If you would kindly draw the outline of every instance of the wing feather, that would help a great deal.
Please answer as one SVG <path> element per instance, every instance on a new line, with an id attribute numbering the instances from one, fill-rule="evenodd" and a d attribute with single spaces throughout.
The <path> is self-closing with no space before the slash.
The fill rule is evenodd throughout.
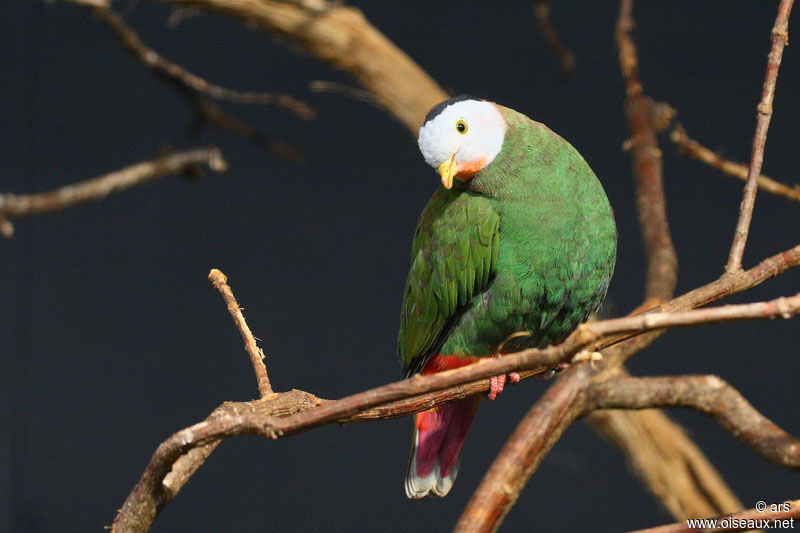
<path id="1" fill-rule="evenodd" d="M 465 305 L 490 282 L 496 264 L 499 239 L 499 217 L 489 199 L 471 192 L 439 188 L 423 211 L 414 237 L 410 270 L 405 288 L 398 345 L 399 355 L 407 374 L 419 371 L 440 346 Z"/>

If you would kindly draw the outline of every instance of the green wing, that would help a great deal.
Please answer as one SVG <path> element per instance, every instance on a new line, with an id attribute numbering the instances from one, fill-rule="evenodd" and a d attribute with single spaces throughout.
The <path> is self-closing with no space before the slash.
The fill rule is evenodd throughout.
<path id="1" fill-rule="evenodd" d="M 439 346 L 460 309 L 485 287 L 494 273 L 499 245 L 499 217 L 488 199 L 468 191 L 448 190 L 440 187 L 431 199 L 422 214 L 414 236 L 411 267 L 405 287 L 398 344 L 398 352 L 404 369 L 408 374 L 419 371 Z"/>

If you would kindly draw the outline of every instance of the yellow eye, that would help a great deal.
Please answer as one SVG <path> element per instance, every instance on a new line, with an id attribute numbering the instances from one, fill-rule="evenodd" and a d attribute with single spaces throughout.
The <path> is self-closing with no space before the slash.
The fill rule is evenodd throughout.
<path id="1" fill-rule="evenodd" d="M 456 124 L 456 129 L 460 134 L 464 135 L 468 131 L 468 127 L 465 121 L 463 120 L 458 120 Z"/>

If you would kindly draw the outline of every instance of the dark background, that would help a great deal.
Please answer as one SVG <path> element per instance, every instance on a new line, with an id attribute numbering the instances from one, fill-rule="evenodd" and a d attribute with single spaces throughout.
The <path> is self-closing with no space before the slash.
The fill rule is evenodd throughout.
<path id="1" fill-rule="evenodd" d="M 219 145 L 231 170 L 192 182 L 175 177 L 81 207 L 18 222 L 14 238 L 0 242 L 0 531 L 99 531 L 111 521 L 158 444 L 174 431 L 201 420 L 222 401 L 257 397 L 253 372 L 220 296 L 205 280 L 210 267 L 225 271 L 266 356 L 275 389 L 299 388 L 332 399 L 400 378 L 395 346 L 400 300 L 416 218 L 439 181 L 406 129 L 383 111 L 342 96 L 310 93 L 308 82 L 318 79 L 355 83 L 347 75 L 234 20 L 212 14 L 191 17 L 172 29 L 165 24 L 171 6 L 146 1 L 117 3 L 148 45 L 203 77 L 240 90 L 285 91 L 307 100 L 320 113 L 316 122 L 304 122 L 279 108 L 224 105 L 228 110 L 306 153 L 307 164 L 296 166 L 243 139 L 209 128 L 189 136 L 193 113 L 182 97 L 131 59 L 105 26 L 77 5 L 7 2 L 0 24 L 1 192 L 34 192 L 85 179 L 155 156 L 159 149 Z M 621 315 L 641 302 L 645 263 L 634 206 L 630 157 L 619 148 L 628 135 L 613 31 L 617 2 L 554 3 L 553 23 L 577 57 L 577 70 L 570 84 L 559 81 L 555 61 L 535 28 L 530 2 L 352 2 L 448 90 L 492 99 L 545 123 L 576 146 L 601 178 L 616 211 L 620 253 L 604 314 Z M 458 482 L 446 500 L 407 501 L 402 486 L 411 429 L 409 420 L 325 427 L 275 442 L 249 436 L 226 440 L 156 521 L 154 531 L 400 531 L 449 530 L 513 427 L 547 385 L 531 379 L 483 406 L 469 438 Z M 777 3 L 719 1 L 638 2 L 635 11 L 642 77 L 648 94 L 673 105 L 690 135 L 736 160 L 747 161 Z M 611 531 L 672 521 L 632 475 L 619 453 L 580 422 L 569 429 L 541 465 L 503 525 L 506 532 L 526 529 Z M 635 374 L 718 373 L 738 388 L 758 409 L 790 432 L 799 433 L 797 398 L 798 321 L 745 323 L 672 331 L 629 363 Z M 715 279 L 722 272 L 737 216 L 742 184 L 679 156 L 662 138 L 669 213 L 680 262 L 679 293 Z M 798 497 L 798 478 L 747 449 L 710 420 L 690 412 L 672 411 L 717 465 L 746 506 Z M 800 36 L 795 22 L 780 72 L 764 173 L 792 184 L 799 181 Z M 759 192 L 744 266 L 800 242 L 799 205 Z M 731 301 L 755 301 L 797 292 L 800 272 L 791 272 Z"/>

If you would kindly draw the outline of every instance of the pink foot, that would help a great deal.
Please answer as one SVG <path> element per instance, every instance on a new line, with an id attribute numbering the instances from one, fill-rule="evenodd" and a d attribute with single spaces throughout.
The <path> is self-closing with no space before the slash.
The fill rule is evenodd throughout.
<path id="1" fill-rule="evenodd" d="M 504 389 L 507 379 L 516 384 L 520 381 L 520 375 L 516 372 L 512 372 L 506 376 L 505 374 L 491 377 L 490 380 L 490 391 L 488 395 L 488 400 L 494 400 Z"/>

